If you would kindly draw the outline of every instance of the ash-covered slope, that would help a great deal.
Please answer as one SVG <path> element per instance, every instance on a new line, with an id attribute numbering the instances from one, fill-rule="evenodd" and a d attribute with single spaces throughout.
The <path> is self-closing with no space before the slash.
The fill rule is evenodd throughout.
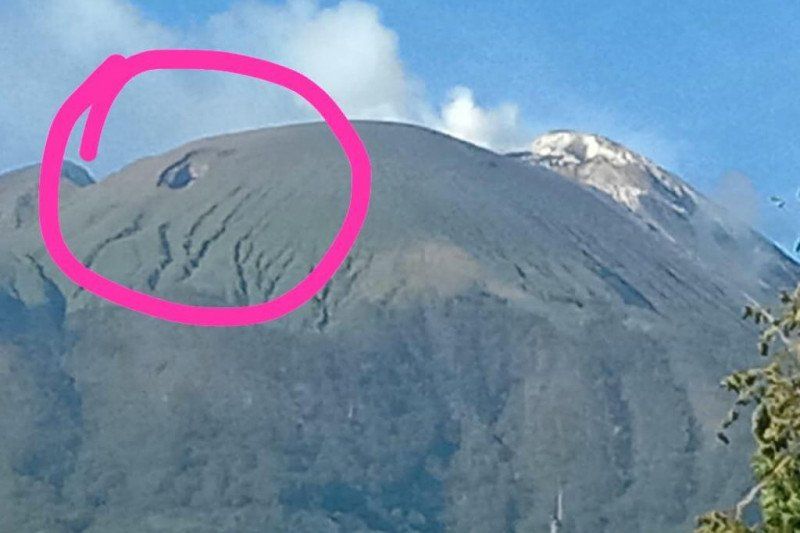
<path id="1" fill-rule="evenodd" d="M 17 200 L 18 189 L 0 190 L 0 286 L 3 335 L 0 359 L 0 531 L 114 531 L 539 531 L 547 528 L 557 492 L 564 490 L 564 531 L 682 531 L 707 507 L 732 501 L 747 484 L 746 447 L 724 448 L 713 438 L 729 399 L 716 387 L 721 375 L 747 362 L 755 336 L 738 318 L 745 294 L 767 300 L 798 271 L 791 262 L 773 261 L 776 270 L 731 277 L 686 252 L 678 238 L 651 230 L 627 210 L 552 172 L 416 127 L 378 123 L 357 124 L 374 162 L 373 202 L 362 236 L 343 268 L 313 302 L 281 321 L 248 328 L 206 329 L 172 325 L 112 307 L 66 282 L 43 252 L 34 218 L 16 226 L 7 214 Z M 284 292 L 305 275 L 333 237 L 346 209 L 349 175 L 342 152 L 324 126 L 315 124 L 271 129 L 207 139 L 137 163 L 65 199 L 61 216 L 70 247 L 92 268 L 130 286 L 184 302 L 224 305 L 258 303 Z"/>

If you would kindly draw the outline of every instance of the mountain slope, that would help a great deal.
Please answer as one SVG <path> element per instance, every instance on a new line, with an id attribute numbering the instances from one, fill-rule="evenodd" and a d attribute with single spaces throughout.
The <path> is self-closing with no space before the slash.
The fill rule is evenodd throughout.
<path id="1" fill-rule="evenodd" d="M 113 307 L 67 283 L 42 250 L 35 218 L 17 226 L 6 214 L 22 189 L 0 190 L 0 293 L 6 334 L 0 357 L 0 529 L 19 531 L 529 531 L 547 528 L 555 495 L 564 490 L 565 531 L 682 531 L 707 507 L 733 500 L 748 483 L 744 448 L 726 449 L 713 438 L 728 401 L 716 385 L 721 376 L 748 360 L 755 335 L 738 319 L 745 293 L 766 301 L 799 270 L 779 256 L 765 260 L 772 268 L 731 277 L 716 271 L 674 236 L 652 230 L 630 211 L 553 172 L 416 127 L 366 122 L 357 124 L 374 166 L 373 201 L 362 236 L 342 269 L 313 301 L 281 321 L 248 328 L 206 329 L 171 325 Z M 210 138 L 134 163 L 101 183 L 73 191 L 62 203 L 62 223 L 70 248 L 93 269 L 137 289 L 191 303 L 239 305 L 272 299 L 300 280 L 328 246 L 345 212 L 349 177 L 342 151 L 323 125 L 310 124 Z"/>

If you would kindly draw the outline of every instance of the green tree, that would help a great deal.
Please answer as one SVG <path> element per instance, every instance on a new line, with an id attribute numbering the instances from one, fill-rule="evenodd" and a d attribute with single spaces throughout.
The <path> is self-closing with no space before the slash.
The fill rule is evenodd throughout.
<path id="1" fill-rule="evenodd" d="M 727 442 L 724 430 L 739 418 L 739 409 L 752 405 L 752 432 L 756 446 L 751 462 L 756 483 L 732 509 L 710 512 L 698 518 L 696 533 L 800 532 L 800 286 L 792 293 L 782 292 L 780 309 L 773 315 L 769 310 L 754 303 L 745 308 L 745 319 L 751 319 L 762 328 L 757 348 L 764 361 L 763 365 L 733 373 L 723 380 L 722 386 L 738 395 L 734 406 L 724 421 L 720 439 Z M 759 504 L 761 521 L 754 524 L 747 524 L 743 518 L 744 509 L 755 503 Z"/>

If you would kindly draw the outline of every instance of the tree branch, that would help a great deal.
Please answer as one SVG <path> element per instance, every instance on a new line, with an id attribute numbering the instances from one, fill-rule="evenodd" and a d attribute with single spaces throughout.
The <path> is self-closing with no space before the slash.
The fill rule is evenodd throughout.
<path id="1" fill-rule="evenodd" d="M 753 307 L 755 309 L 772 325 L 777 327 L 777 331 L 780 339 L 786 348 L 790 348 L 792 344 L 789 338 L 784 333 L 782 329 L 778 327 L 779 322 L 763 307 L 754 299 L 745 293 L 745 296 Z"/>
<path id="2" fill-rule="evenodd" d="M 734 520 L 741 520 L 741 516 L 745 508 L 752 503 L 755 498 L 769 480 L 788 462 L 791 457 L 790 455 L 786 455 L 762 480 L 750 489 L 744 497 L 735 505 L 734 512 Z"/>

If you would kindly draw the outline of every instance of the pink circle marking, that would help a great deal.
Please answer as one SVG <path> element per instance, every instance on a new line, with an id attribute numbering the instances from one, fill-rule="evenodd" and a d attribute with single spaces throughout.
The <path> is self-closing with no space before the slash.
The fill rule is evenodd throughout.
<path id="1" fill-rule="evenodd" d="M 52 122 L 44 149 L 39 186 L 39 217 L 41 232 L 46 249 L 55 263 L 69 279 L 86 290 L 115 304 L 146 315 L 173 322 L 203 326 L 245 326 L 277 319 L 293 311 L 311 299 L 331 279 L 353 246 L 366 218 L 370 198 L 371 166 L 367 152 L 355 129 L 335 102 L 325 91 L 305 76 L 289 68 L 257 58 L 220 51 L 192 50 L 150 50 L 127 57 L 113 55 L 106 59 L 63 103 Z M 238 307 L 213 307 L 188 305 L 160 298 L 134 290 L 95 273 L 75 257 L 66 244 L 60 227 L 59 204 L 60 175 L 69 137 L 79 117 L 89 110 L 80 147 L 80 154 L 87 161 L 95 158 L 105 120 L 115 99 L 126 83 L 142 72 L 165 69 L 183 69 L 227 72 L 256 78 L 282 86 L 305 98 L 321 115 L 343 148 L 351 169 L 351 192 L 349 206 L 342 225 L 328 249 L 309 275 L 291 289 L 272 300 L 260 304 Z"/>

